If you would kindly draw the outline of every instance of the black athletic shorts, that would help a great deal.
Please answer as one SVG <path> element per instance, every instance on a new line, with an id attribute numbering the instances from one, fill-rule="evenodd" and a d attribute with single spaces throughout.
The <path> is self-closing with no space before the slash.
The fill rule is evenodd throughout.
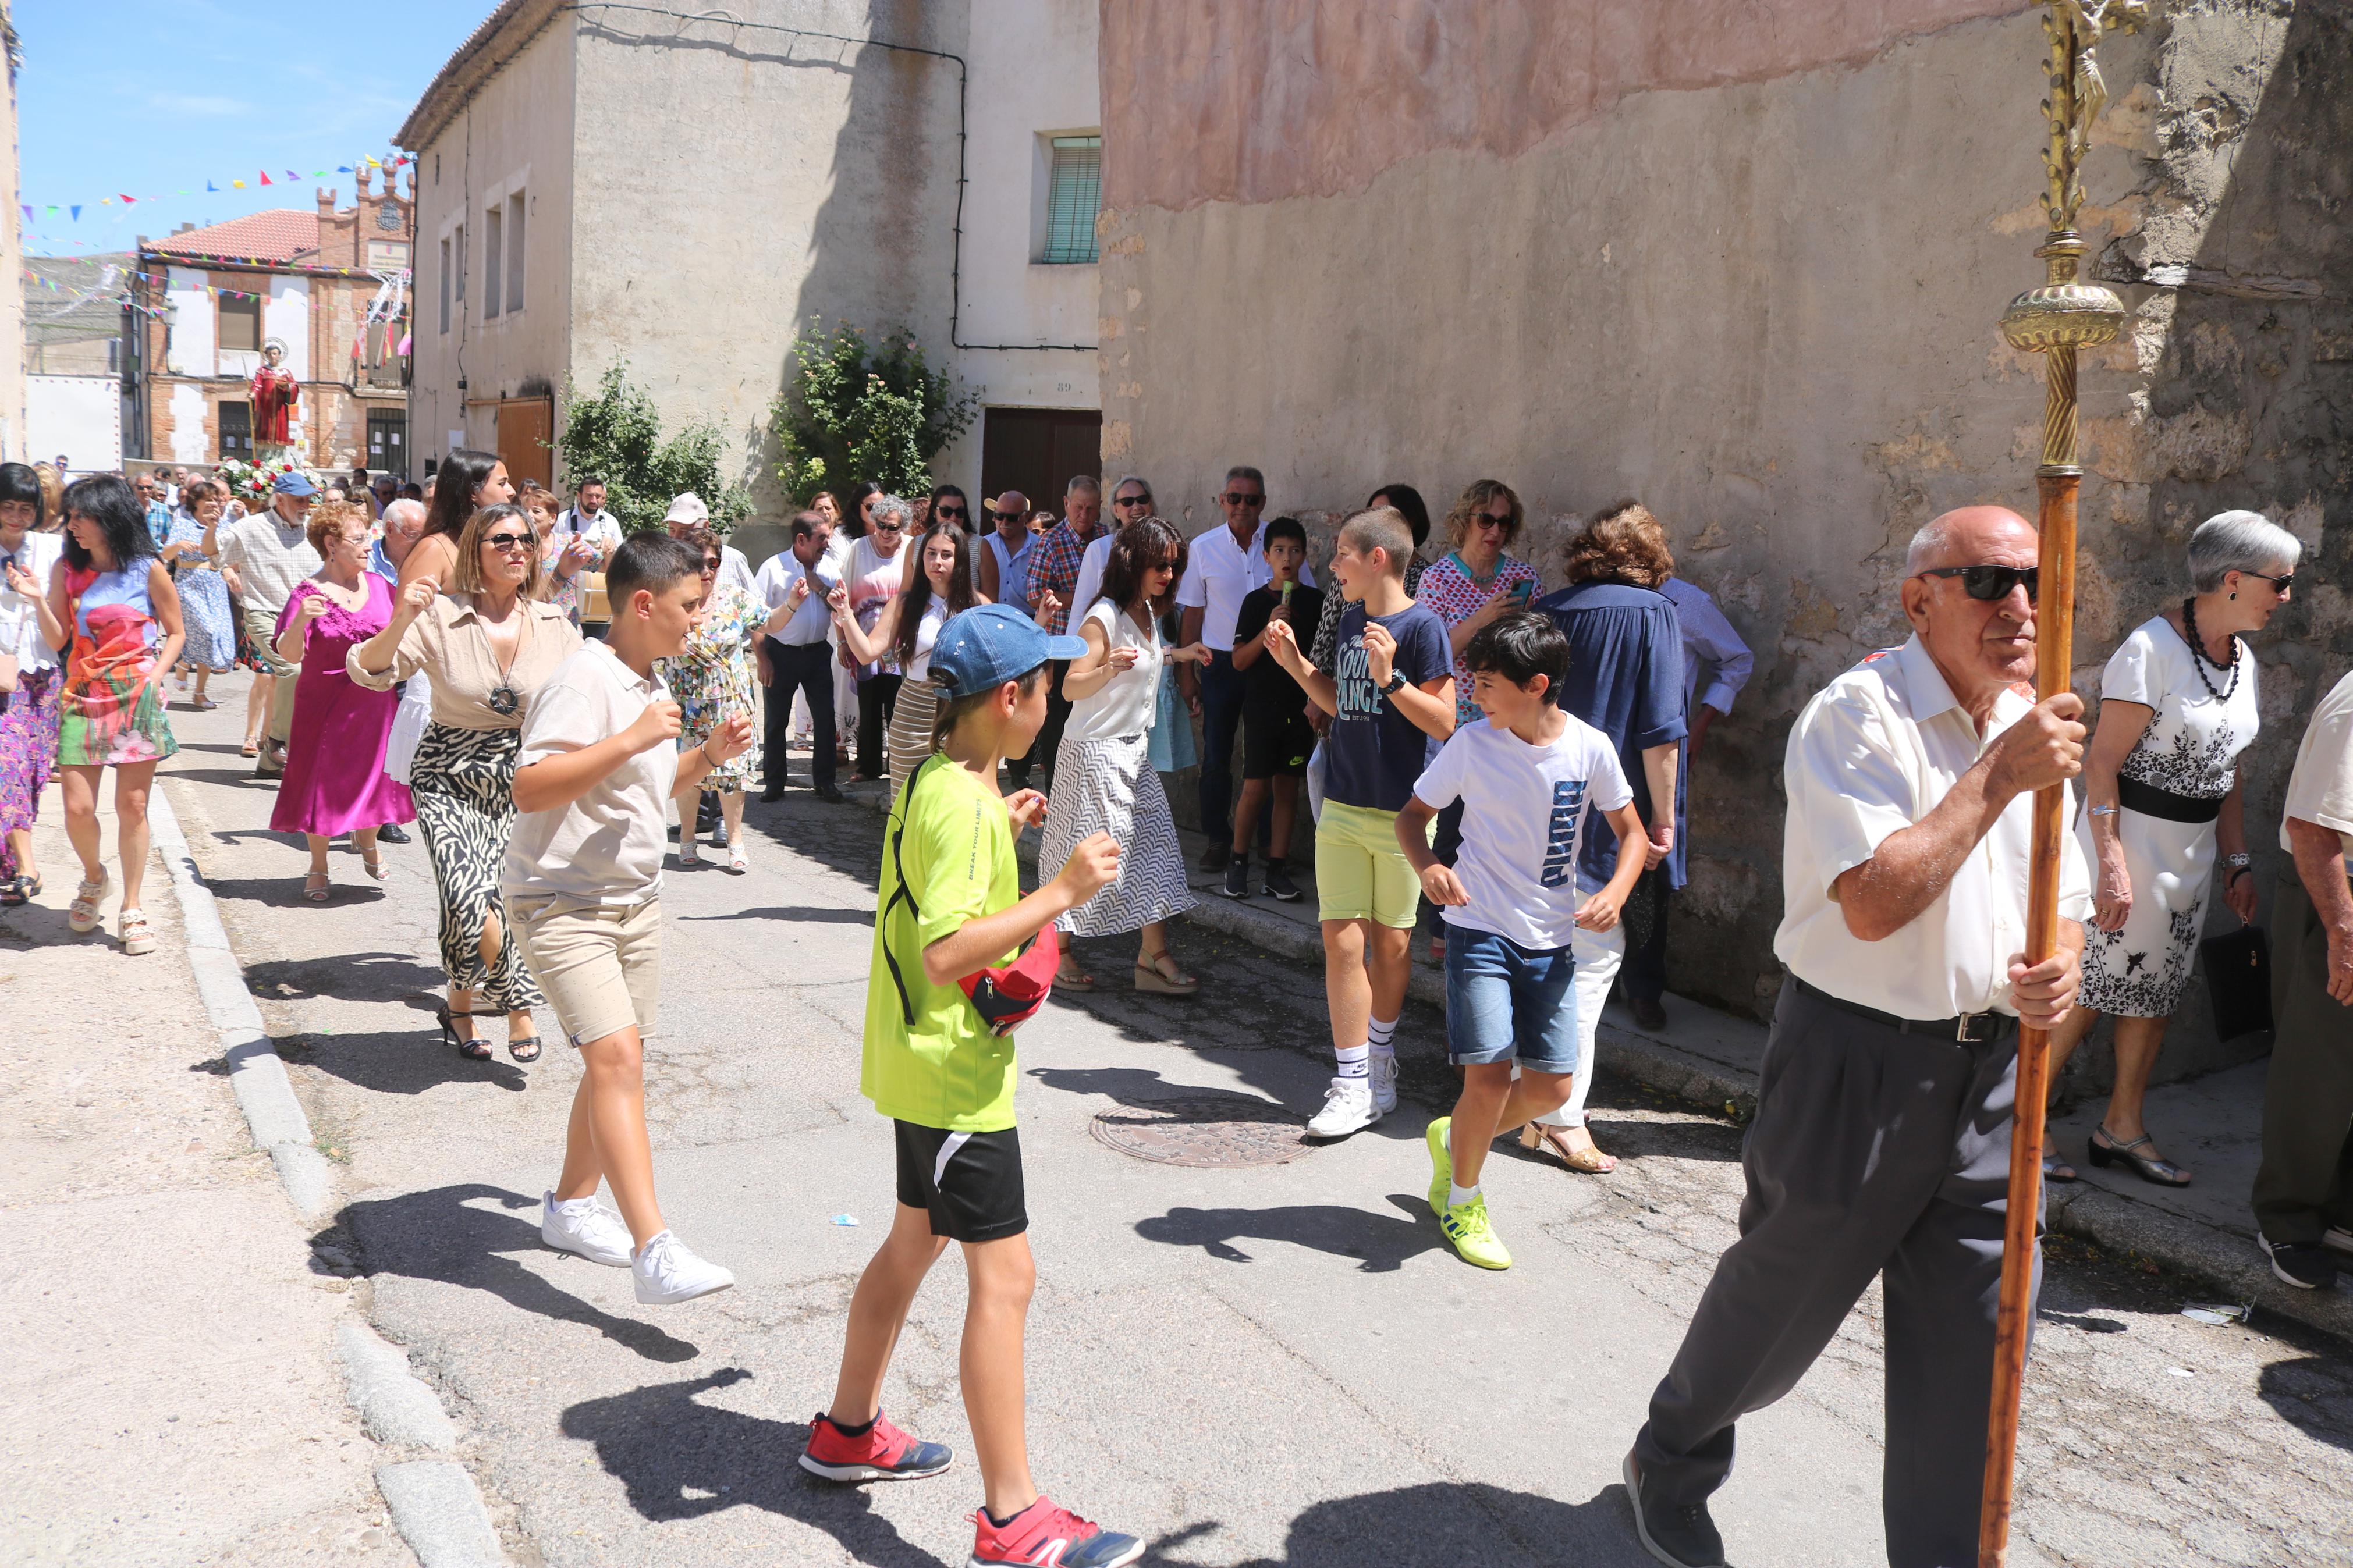
<path id="1" fill-rule="evenodd" d="M 1315 745 L 1315 735 L 1303 712 L 1303 705 L 1293 704 L 1285 709 L 1245 707 L 1242 726 L 1243 779 L 1248 780 L 1305 775 L 1308 759 Z"/>
<path id="2" fill-rule="evenodd" d="M 965 1242 L 984 1242 L 1022 1234 L 1029 1225 L 1018 1129 L 987 1132 L 957 1132 L 895 1121 L 898 1203 L 929 1211 L 932 1234 Z"/>

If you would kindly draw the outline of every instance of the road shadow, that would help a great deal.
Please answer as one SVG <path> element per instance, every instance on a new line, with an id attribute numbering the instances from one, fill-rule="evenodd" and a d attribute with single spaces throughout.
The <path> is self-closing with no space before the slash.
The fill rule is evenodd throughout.
<path id="1" fill-rule="evenodd" d="M 498 1055 L 489 1061 L 468 1060 L 448 1047 L 431 1023 L 420 1029 L 358 1033 L 298 1032 L 276 1037 L 278 1053 L 288 1062 L 315 1068 L 363 1089 L 386 1094 L 417 1095 L 449 1083 L 485 1083 L 511 1092 L 522 1092 L 531 1081 L 525 1071 L 504 1056 L 504 1041 L 491 1019 L 492 1032 L 482 1037 Z"/>
<path id="2" fill-rule="evenodd" d="M 508 1255 L 536 1254 L 560 1269 L 594 1270 L 601 1266 L 546 1249 L 539 1237 L 536 1200 L 484 1184 L 462 1184 L 385 1198 L 356 1201 L 343 1207 L 334 1222 L 357 1244 L 360 1271 L 371 1277 L 393 1275 L 448 1284 L 492 1294 L 522 1312 L 591 1328 L 647 1360 L 672 1363 L 693 1360 L 699 1349 L 649 1322 L 617 1317 L 556 1287 Z M 501 1212 L 477 1205 L 483 1199 L 495 1200 Z M 516 1216 L 515 1210 L 529 1211 L 530 1219 Z"/>
<path id="3" fill-rule="evenodd" d="M 1289 1528 L 1282 1556 L 1251 1558 L 1235 1568 L 1450 1568 L 1467 1563 L 1506 1563 L 1581 1568 L 1648 1568 L 1652 1561 L 1636 1542 L 1622 1486 L 1609 1486 L 1584 1503 L 1572 1504 L 1545 1496 L 1486 1484 L 1434 1482 L 1317 1502 L 1298 1514 Z M 1209 1521 L 1153 1543 L 1140 1562 L 1172 1568 L 1193 1568 L 1193 1560 L 1175 1553 L 1190 1541 L 1216 1531 Z"/>
<path id="4" fill-rule="evenodd" d="M 2353 1407 L 2353 1371 L 2341 1357 L 2316 1354 L 2267 1363 L 2261 1369 L 2258 1394 L 2277 1415 L 2309 1438 L 2353 1452 L 2353 1432 L 2347 1429 L 2346 1412 Z"/>
<path id="5" fill-rule="evenodd" d="M 872 926 L 873 917 L 871 910 L 796 906 L 744 909 L 722 914 L 679 916 L 681 923 L 752 920 L 776 921 L 790 923 L 821 923 Z"/>
<path id="6" fill-rule="evenodd" d="M 415 954 L 380 950 L 339 954 L 316 960 L 259 962 L 244 966 L 249 991 L 266 1002 L 328 998 L 345 1001 L 383 1002 L 413 1001 L 417 994 L 438 990 L 447 979 L 439 963 L 421 962 Z"/>
<path id="7" fill-rule="evenodd" d="M 1386 1200 L 1400 1212 L 1395 1216 L 1341 1205 L 1298 1205 L 1262 1209 L 1177 1207 L 1135 1223 L 1134 1229 L 1144 1239 L 1173 1246 L 1198 1247 L 1211 1258 L 1235 1262 L 1253 1262 L 1252 1255 L 1233 1244 L 1240 1239 L 1282 1242 L 1356 1261 L 1362 1273 L 1396 1271 L 1409 1258 L 1446 1245 L 1421 1196 L 1392 1194 Z"/>
<path id="8" fill-rule="evenodd" d="M 701 1403 L 696 1395 L 753 1378 L 751 1371 L 732 1366 L 698 1379 L 657 1384 L 571 1405 L 561 1416 L 564 1436 L 593 1444 L 605 1471 L 623 1483 L 629 1504 L 640 1517 L 656 1523 L 697 1519 L 731 1508 L 754 1507 L 823 1530 L 859 1562 L 878 1568 L 940 1568 L 942 1559 L 908 1542 L 891 1521 L 874 1512 L 866 1489 L 821 1482 L 797 1464 L 811 1430 L 806 1423 L 780 1422 Z"/>
<path id="9" fill-rule="evenodd" d="M 205 883 L 217 900 L 290 910 L 313 908 L 302 896 L 308 859 L 290 860 L 290 872 L 282 877 L 205 879 Z M 347 877 L 331 880 L 329 903 L 381 902 L 389 898 L 390 889 L 366 879 L 354 858 Z"/>

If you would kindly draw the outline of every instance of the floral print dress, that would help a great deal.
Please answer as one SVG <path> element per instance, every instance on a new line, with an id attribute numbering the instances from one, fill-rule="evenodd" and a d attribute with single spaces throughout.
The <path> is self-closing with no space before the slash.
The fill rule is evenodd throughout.
<path id="1" fill-rule="evenodd" d="M 148 586 L 152 558 L 141 557 L 126 569 L 103 573 L 67 566 L 66 583 L 75 622 L 60 700 L 59 765 L 127 765 L 161 761 L 178 750 L 164 712 L 156 654 L 163 632 L 154 618 Z"/>
<path id="2" fill-rule="evenodd" d="M 174 569 L 174 582 L 181 598 L 185 637 L 182 657 L 185 663 L 216 672 L 229 670 L 237 665 L 236 627 L 227 584 L 219 570 L 200 554 L 181 556 Z M 204 523 L 187 514 L 174 514 L 169 527 L 169 543 L 200 546 L 206 531 Z"/>
<path id="3" fill-rule="evenodd" d="M 761 711 L 753 671 L 752 648 L 766 613 L 738 587 L 723 584 L 714 585 L 700 627 L 680 657 L 663 661 L 662 677 L 682 712 L 678 745 L 681 752 L 699 745 L 727 716 L 743 715 L 754 721 L 754 740 L 750 749 L 706 774 L 703 787 L 725 794 L 746 790 L 760 775 L 762 754 L 758 721 Z"/>

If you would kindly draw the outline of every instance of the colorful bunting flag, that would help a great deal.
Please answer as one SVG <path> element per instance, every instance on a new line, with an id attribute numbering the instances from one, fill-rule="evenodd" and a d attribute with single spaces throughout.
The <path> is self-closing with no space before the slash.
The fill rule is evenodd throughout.
<path id="1" fill-rule="evenodd" d="M 117 198 L 126 205 L 133 205 L 137 198 L 125 195 L 121 195 Z"/>

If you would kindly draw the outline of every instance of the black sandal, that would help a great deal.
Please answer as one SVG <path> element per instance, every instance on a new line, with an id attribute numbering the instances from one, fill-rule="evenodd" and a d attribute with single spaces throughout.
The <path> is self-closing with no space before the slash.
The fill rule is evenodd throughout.
<path id="1" fill-rule="evenodd" d="M 509 1040 L 507 1048 L 512 1060 L 519 1064 L 527 1065 L 536 1061 L 541 1055 L 542 1044 L 539 1037 L 534 1035 Z"/>
<path id="2" fill-rule="evenodd" d="M 475 1017 L 484 1016 L 470 1009 L 454 1013 L 445 1005 L 437 1009 L 437 1017 L 445 1043 L 453 1046 L 463 1058 L 475 1061 L 491 1061 L 494 1055 L 487 1045 L 476 1038 L 458 1037 L 454 1027 L 455 1016 Z"/>
<path id="3" fill-rule="evenodd" d="M 2092 1165 L 2104 1168 L 2119 1160 L 2131 1166 L 2144 1181 L 2164 1187 L 2179 1188 L 2191 1184 L 2191 1176 L 2168 1160 L 2135 1154 L 2133 1151 L 2153 1145 L 2153 1137 L 2147 1133 L 2126 1143 L 2116 1144 L 2102 1123 L 2086 1143 Z M 2104 1137 L 2112 1139 L 2107 1142 L 2100 1142 Z"/>
<path id="4" fill-rule="evenodd" d="M 16 907 L 24 905 L 29 901 L 30 891 L 27 879 L 21 874 L 0 882 L 0 907 Z"/>

